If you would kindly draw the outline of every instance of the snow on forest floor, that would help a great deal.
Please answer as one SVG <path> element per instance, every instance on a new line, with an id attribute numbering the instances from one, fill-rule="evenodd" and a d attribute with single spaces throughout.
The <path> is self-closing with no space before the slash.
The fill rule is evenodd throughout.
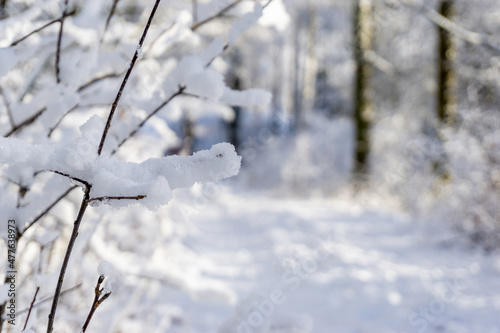
<path id="1" fill-rule="evenodd" d="M 222 281 L 235 292 L 234 304 L 195 300 L 178 291 L 171 291 L 164 297 L 181 309 L 181 320 L 168 331 L 175 332 L 419 332 L 500 332 L 500 322 L 498 315 L 500 308 L 500 257 L 498 253 L 484 254 L 481 250 L 470 248 L 465 241 L 444 226 L 413 220 L 401 214 L 363 208 L 358 204 L 349 201 L 318 199 L 277 199 L 258 193 L 236 193 L 224 191 L 208 204 L 196 208 L 197 213 L 190 216 L 185 225 L 189 231 L 184 243 L 204 260 L 206 278 Z M 178 195 L 171 204 L 172 210 L 187 203 Z"/>

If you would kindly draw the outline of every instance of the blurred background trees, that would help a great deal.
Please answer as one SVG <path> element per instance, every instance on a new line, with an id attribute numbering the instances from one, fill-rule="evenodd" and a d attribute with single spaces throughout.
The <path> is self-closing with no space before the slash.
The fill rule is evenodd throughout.
<path id="1" fill-rule="evenodd" d="M 411 1 L 407 0 L 307 0 L 274 0 L 264 2 L 264 15 L 256 25 L 211 65 L 225 75 L 226 82 L 235 89 L 263 88 L 273 93 L 272 103 L 266 107 L 228 106 L 187 97 L 173 101 L 157 116 L 165 121 L 170 131 L 157 134 L 165 139 L 158 147 L 163 154 L 188 153 L 206 148 L 219 141 L 232 141 L 244 157 L 246 167 L 241 183 L 283 189 L 288 193 L 303 194 L 319 193 L 329 194 L 350 192 L 362 178 L 365 189 L 384 196 L 388 194 L 408 210 L 451 220 L 468 231 L 487 226 L 496 229 L 498 222 L 499 114 L 500 42 L 497 32 L 500 26 L 495 17 L 499 12 L 494 0 L 481 0 L 473 4 L 464 0 Z M 161 94 L 161 76 L 171 68 L 173 59 L 188 49 L 201 50 L 220 32 L 251 5 L 253 1 L 186 1 L 162 6 L 159 20 L 171 20 L 178 11 L 194 18 L 190 35 L 176 26 L 157 31 L 151 52 L 156 61 L 143 59 L 140 71 L 133 79 L 142 86 L 121 110 L 124 120 L 131 116 L 124 109 L 151 107 Z M 28 40 L 18 46 L 18 53 L 26 55 L 23 75 L 33 76 L 23 85 L 4 79 L 1 88 L 2 127 L 5 134 L 10 123 L 38 115 L 29 102 L 47 85 L 39 76 L 47 66 L 53 66 L 52 40 L 47 39 L 35 58 L 32 43 Z M 111 45 L 118 45 L 117 52 L 125 52 L 134 46 L 120 37 L 125 25 L 132 36 L 137 22 L 143 19 L 146 1 L 133 2 L 125 1 L 98 4 L 76 1 L 72 5 L 77 13 L 73 24 L 86 28 L 85 15 L 101 15 L 108 22 L 102 39 L 103 61 L 112 55 Z M 21 36 L 18 29 L 8 23 L 23 13 L 31 13 L 34 28 L 61 15 L 62 8 L 50 5 L 37 13 L 36 7 L 30 8 L 29 1 L 2 1 L 5 47 Z M 93 98 L 75 105 L 68 105 L 68 114 L 75 114 L 107 102 L 105 85 L 120 79 L 116 60 L 99 78 L 79 88 Z M 91 63 L 84 58 L 93 54 L 90 41 L 67 38 L 62 47 L 61 71 L 66 71 L 71 62 L 82 68 Z M 35 39 L 57 33 L 57 23 L 29 38 Z M 16 111 L 16 99 L 26 105 L 22 110 Z M 207 17 L 215 14 L 218 19 L 205 21 Z"/>
<path id="2" fill-rule="evenodd" d="M 249 119 L 243 127 L 252 128 L 241 133 L 243 145 L 253 145 L 242 179 L 251 179 L 248 183 L 284 188 L 295 193 L 344 193 L 358 187 L 351 180 L 368 180 L 362 188 L 381 197 L 389 196 L 411 212 L 450 222 L 490 244 L 497 242 L 499 211 L 499 182 L 498 169 L 500 136 L 499 81 L 500 40 L 496 33 L 500 27 L 493 17 L 500 12 L 494 1 L 486 0 L 473 3 L 458 0 L 414 1 L 399 0 L 319 1 L 289 1 L 271 3 L 269 13 L 281 6 L 288 16 L 286 29 L 279 30 L 280 15 L 265 32 L 263 27 L 254 28 L 240 43 L 244 67 L 266 69 L 260 74 L 243 75 L 245 84 L 267 88 L 274 93 L 272 108 L 242 113 L 242 119 Z M 258 141 L 259 130 L 266 127 L 272 128 L 277 118 L 281 122 L 282 134 L 260 145 L 251 142 Z M 258 57 L 252 49 L 253 45 L 261 45 L 266 39 L 268 47 L 258 47 Z M 250 163 L 254 152 L 258 152 L 259 163 Z"/>

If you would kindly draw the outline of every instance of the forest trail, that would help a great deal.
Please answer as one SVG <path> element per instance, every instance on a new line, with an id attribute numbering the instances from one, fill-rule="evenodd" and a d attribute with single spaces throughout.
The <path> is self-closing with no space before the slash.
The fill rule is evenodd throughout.
<path id="1" fill-rule="evenodd" d="M 500 309 L 500 258 L 498 253 L 486 255 L 481 250 L 469 248 L 467 242 L 445 227 L 432 225 L 425 221 L 414 221 L 400 214 L 375 210 L 368 210 L 353 202 L 334 200 L 275 199 L 258 194 L 233 194 L 225 192 L 200 209 L 188 222 L 191 232 L 185 243 L 198 254 L 206 264 L 204 269 L 206 276 L 222 281 L 237 294 L 236 308 L 209 304 L 191 304 L 207 315 L 190 319 L 192 326 L 206 332 L 214 332 L 214 324 L 230 317 L 225 324 L 233 329 L 218 332 L 234 332 L 235 325 L 240 327 L 241 332 L 500 332 L 498 313 Z"/>

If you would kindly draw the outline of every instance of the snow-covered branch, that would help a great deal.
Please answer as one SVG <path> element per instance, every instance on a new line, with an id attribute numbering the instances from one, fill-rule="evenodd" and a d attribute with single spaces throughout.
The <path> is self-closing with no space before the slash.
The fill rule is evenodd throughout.
<path id="1" fill-rule="evenodd" d="M 404 4 L 408 6 L 424 13 L 427 18 L 437 25 L 446 30 L 454 34 L 459 38 L 464 40 L 470 43 L 478 45 L 482 45 L 496 52 L 500 52 L 500 46 L 494 43 L 491 38 L 483 34 L 468 30 L 462 27 L 451 20 L 445 17 L 433 9 L 423 3 L 417 3 L 413 1 L 407 0 L 399 0 Z"/>

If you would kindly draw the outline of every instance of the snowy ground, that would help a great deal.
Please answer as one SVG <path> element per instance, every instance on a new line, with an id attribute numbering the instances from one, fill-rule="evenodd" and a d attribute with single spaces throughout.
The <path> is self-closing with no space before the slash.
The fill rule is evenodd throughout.
<path id="1" fill-rule="evenodd" d="M 468 248 L 467 243 L 442 226 L 429 226 L 425 221 L 413 221 L 405 216 L 380 210 L 368 210 L 350 201 L 281 199 L 272 198 L 259 193 L 233 193 L 224 190 L 207 204 L 196 208 L 196 213 L 189 216 L 185 224 L 187 232 L 184 244 L 200 257 L 206 280 L 223 281 L 218 287 L 226 297 L 208 292 L 199 300 L 194 300 L 171 288 L 161 291 L 166 303 L 173 305 L 178 314 L 178 318 L 156 327 L 159 332 L 254 332 L 500 332 L 500 322 L 498 315 L 500 308 L 500 258 L 497 253 L 486 255 L 479 250 Z M 168 207 L 171 212 L 190 201 L 179 194 Z"/>

